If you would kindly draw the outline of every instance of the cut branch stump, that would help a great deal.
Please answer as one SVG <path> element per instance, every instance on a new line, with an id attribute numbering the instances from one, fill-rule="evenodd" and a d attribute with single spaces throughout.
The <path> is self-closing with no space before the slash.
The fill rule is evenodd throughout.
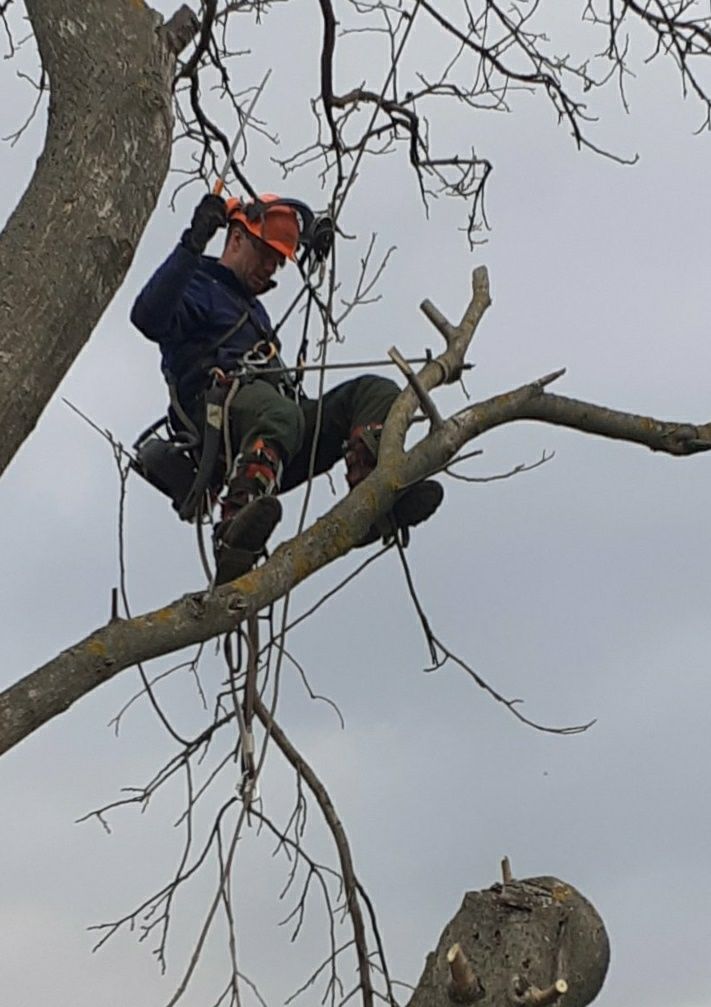
<path id="1" fill-rule="evenodd" d="M 496 884 L 487 890 L 467 893 L 460 909 L 443 931 L 436 950 L 427 957 L 425 969 L 407 1007 L 450 1007 L 454 1001 L 474 1003 L 479 1007 L 521 1007 L 551 1004 L 561 1007 L 584 1007 L 593 1001 L 602 987 L 609 963 L 609 944 L 603 921 L 593 906 L 572 886 L 554 877 L 538 877 L 521 880 L 507 879 L 506 885 Z M 455 962 L 460 982 L 455 975 L 452 967 Z"/>

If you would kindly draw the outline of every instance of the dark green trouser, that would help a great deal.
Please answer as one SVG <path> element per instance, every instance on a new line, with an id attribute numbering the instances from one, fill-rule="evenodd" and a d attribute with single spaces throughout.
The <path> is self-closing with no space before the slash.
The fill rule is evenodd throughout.
<path id="1" fill-rule="evenodd" d="M 280 394 L 277 388 L 267 380 L 258 378 L 238 390 L 230 408 L 231 423 L 234 445 L 247 452 L 256 439 L 261 438 L 281 451 L 284 463 L 282 491 L 288 490 L 307 480 L 317 423 L 318 401 L 305 399 L 299 405 Z M 320 474 L 331 468 L 343 455 L 343 445 L 355 427 L 384 421 L 400 389 L 392 380 L 378 376 L 365 375 L 339 385 L 324 394 L 321 407 L 320 428 L 315 457 L 314 474 Z"/>

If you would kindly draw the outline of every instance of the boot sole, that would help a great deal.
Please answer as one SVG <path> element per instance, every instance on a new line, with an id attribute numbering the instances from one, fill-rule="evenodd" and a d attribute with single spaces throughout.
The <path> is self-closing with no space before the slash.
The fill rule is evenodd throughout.
<path id="1" fill-rule="evenodd" d="M 444 491 L 440 483 L 432 480 L 427 480 L 408 489 L 396 502 L 393 507 L 393 517 L 398 528 L 415 526 L 430 518 L 442 503 Z"/>
<path id="2" fill-rule="evenodd" d="M 215 546 L 216 568 L 215 582 L 217 586 L 224 584 L 241 576 L 251 569 L 282 516 L 282 505 L 276 497 L 266 496 L 256 498 L 244 506 L 234 517 L 219 528 Z"/>
<path id="3" fill-rule="evenodd" d="M 249 550 L 220 546 L 216 553 L 216 564 L 215 585 L 220 586 L 240 577 L 249 571 L 255 564 L 257 557 L 255 553 Z"/>
<path id="4" fill-rule="evenodd" d="M 444 497 L 443 487 L 435 480 L 426 480 L 407 489 L 394 504 L 392 509 L 382 522 L 382 528 L 374 524 L 361 541 L 357 543 L 358 547 L 366 546 L 398 530 L 403 530 L 416 526 L 429 519 L 439 507 Z"/>
<path id="5" fill-rule="evenodd" d="M 275 496 L 263 496 L 252 500 L 239 510 L 220 532 L 220 541 L 227 547 L 244 549 L 254 552 L 260 552 L 282 517 L 282 507 L 280 501 Z"/>

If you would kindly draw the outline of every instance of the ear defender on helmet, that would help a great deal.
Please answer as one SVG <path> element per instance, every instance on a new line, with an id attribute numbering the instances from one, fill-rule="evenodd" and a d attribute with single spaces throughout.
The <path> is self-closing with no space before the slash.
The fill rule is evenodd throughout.
<path id="1" fill-rule="evenodd" d="M 228 223 L 237 220 L 251 233 L 289 259 L 294 260 L 299 244 L 307 254 L 313 252 L 319 260 L 325 258 L 332 244 L 333 226 L 329 217 L 317 218 L 309 206 L 303 201 L 268 193 L 257 196 L 254 200 L 246 203 L 237 198 L 227 199 L 227 213 Z"/>

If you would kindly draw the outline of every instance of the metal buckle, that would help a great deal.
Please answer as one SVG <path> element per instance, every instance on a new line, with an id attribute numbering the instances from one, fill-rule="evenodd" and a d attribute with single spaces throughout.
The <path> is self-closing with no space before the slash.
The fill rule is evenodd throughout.
<path id="1" fill-rule="evenodd" d="M 213 383 L 222 387 L 227 386 L 231 386 L 235 381 L 240 379 L 244 376 L 245 368 L 241 366 L 235 368 L 227 372 L 216 366 L 210 369 L 209 373 Z"/>
<path id="2" fill-rule="evenodd" d="M 266 340 L 260 340 L 258 343 L 244 354 L 242 359 L 244 364 L 256 367 L 265 367 L 276 356 L 277 350 L 274 343 Z"/>

